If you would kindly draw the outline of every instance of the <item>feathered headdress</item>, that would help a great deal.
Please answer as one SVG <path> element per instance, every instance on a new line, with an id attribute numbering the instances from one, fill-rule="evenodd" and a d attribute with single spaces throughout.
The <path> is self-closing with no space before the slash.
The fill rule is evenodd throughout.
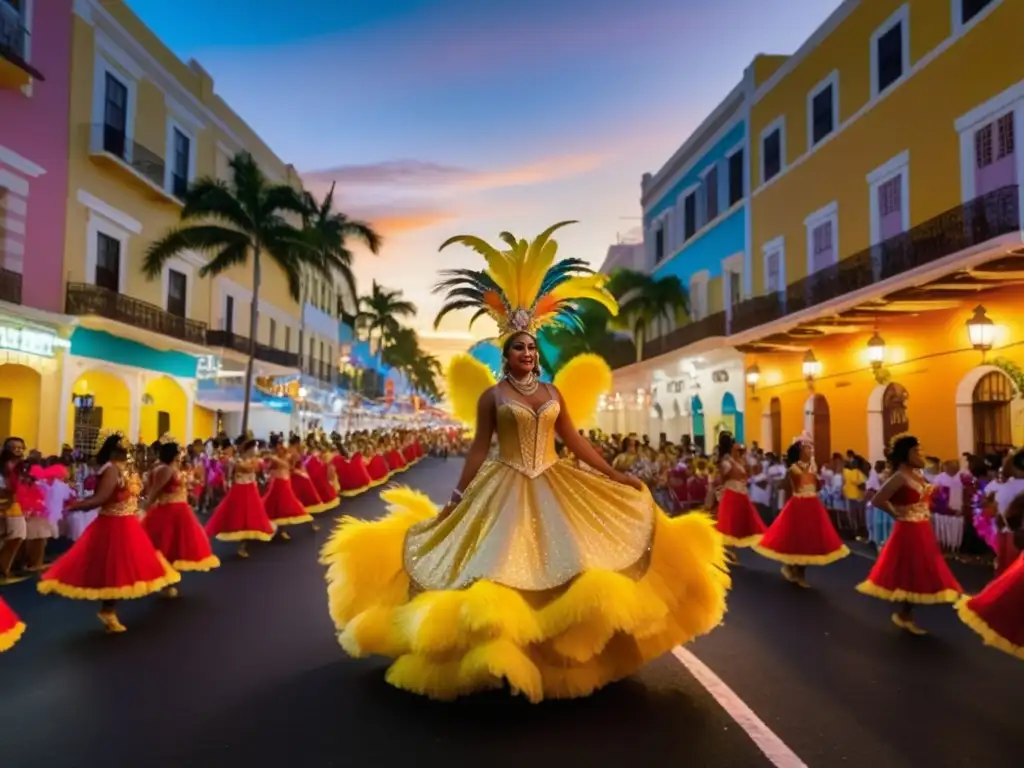
<path id="1" fill-rule="evenodd" d="M 576 222 L 564 221 L 551 226 L 531 241 L 517 238 L 507 231 L 498 235 L 509 248 L 501 251 L 477 236 L 465 235 L 454 236 L 441 245 L 440 251 L 454 243 L 463 244 L 483 256 L 487 264 L 484 270 L 460 269 L 442 271 L 442 279 L 434 288 L 435 293 L 446 292 L 445 303 L 435 319 L 435 328 L 449 312 L 465 309 L 475 309 L 470 325 L 482 315 L 490 315 L 498 325 L 500 339 L 523 332 L 536 336 L 539 329 L 548 325 L 581 326 L 576 301 L 586 298 L 600 303 L 614 316 L 618 311 L 618 303 L 605 286 L 606 276 L 594 272 L 582 259 L 570 258 L 555 263 L 558 243 L 550 237 L 557 229 Z"/>
<path id="2" fill-rule="evenodd" d="M 177 444 L 176 439 L 169 433 L 165 433 L 161 435 L 158 441 L 161 445 L 173 444 Z"/>
<path id="3" fill-rule="evenodd" d="M 110 438 L 115 436 L 119 438 L 118 446 L 126 451 L 131 451 L 133 447 L 131 441 L 127 439 L 123 432 L 119 430 L 101 429 L 98 434 L 97 441 L 97 445 L 101 446 Z"/>

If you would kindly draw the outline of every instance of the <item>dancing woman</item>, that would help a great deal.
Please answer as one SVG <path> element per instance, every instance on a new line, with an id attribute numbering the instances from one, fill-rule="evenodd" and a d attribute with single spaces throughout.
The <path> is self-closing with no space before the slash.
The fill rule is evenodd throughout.
<path id="1" fill-rule="evenodd" d="M 13 611 L 8 606 L 4 600 L 0 597 L 0 653 L 9 650 L 19 641 L 25 631 L 25 625 Z"/>
<path id="2" fill-rule="evenodd" d="M 759 543 L 753 547 L 756 552 L 769 559 L 782 563 L 782 575 L 789 581 L 805 588 L 810 586 L 806 580 L 806 566 L 821 566 L 830 564 L 851 554 L 849 549 L 844 545 L 818 495 L 816 470 L 813 458 L 813 444 L 808 435 L 802 435 L 793 442 L 786 454 L 787 478 L 790 489 L 790 497 Z"/>
<path id="3" fill-rule="evenodd" d="M 932 527 L 929 503 L 929 486 L 921 470 L 925 465 L 918 438 L 905 433 L 892 439 L 888 458 L 894 472 L 872 499 L 874 507 L 892 516 L 895 521 L 892 532 L 866 580 L 856 587 L 860 593 L 900 605 L 890 620 L 898 627 L 916 636 L 927 634 L 913 620 L 913 606 L 921 604 L 956 603 L 963 591 L 944 560 Z"/>
<path id="4" fill-rule="evenodd" d="M 127 466 L 131 443 L 118 432 L 105 438 L 95 457 L 100 466 L 95 492 L 92 496 L 70 503 L 68 511 L 99 509 L 99 514 L 70 549 L 43 574 L 37 588 L 42 594 L 55 594 L 72 599 L 99 601 L 101 605 L 98 617 L 108 632 L 117 633 L 125 631 L 116 613 L 117 600 L 140 598 L 160 591 L 179 582 L 181 577 L 154 546 L 138 520 L 138 496 L 142 484 Z"/>
<path id="5" fill-rule="evenodd" d="M 987 645 L 1024 660 L 1024 554 L 1020 554 L 1001 574 L 974 597 L 964 597 L 956 604 L 959 618 L 979 635 Z M 999 509 L 1013 535 L 1016 548 L 1024 553 L 1024 492 L 1019 492 L 1014 495 L 997 498 Z M 1012 473 L 1019 478 L 1024 477 L 1024 450 L 1020 450 L 1012 457 Z"/>
<path id="6" fill-rule="evenodd" d="M 206 572 L 220 566 L 220 561 L 212 552 L 209 539 L 188 501 L 187 476 L 180 466 L 182 448 L 172 439 L 164 435 L 157 445 L 158 463 L 151 471 L 145 492 L 146 510 L 142 525 L 153 544 L 177 571 Z M 166 597 L 178 597 L 177 587 L 169 586 L 165 591 Z"/>
<path id="7" fill-rule="evenodd" d="M 244 559 L 249 557 L 248 541 L 271 541 L 275 532 L 275 527 L 268 516 L 257 486 L 257 474 L 261 465 L 257 454 L 257 440 L 239 438 L 241 455 L 232 465 L 227 493 L 213 513 L 205 528 L 207 535 L 222 541 L 238 542 L 237 556 Z"/>
<path id="8" fill-rule="evenodd" d="M 750 499 L 747 482 L 748 476 L 742 454 L 743 446 L 737 443 L 730 432 L 722 432 L 719 437 L 718 448 L 719 475 L 722 480 L 722 491 L 718 507 L 716 528 L 722 534 L 726 544 L 736 547 L 750 547 L 760 542 L 767 528 Z"/>
<path id="9" fill-rule="evenodd" d="M 277 528 L 278 534 L 283 541 L 291 538 L 283 527 L 311 522 L 313 518 L 296 496 L 291 480 L 291 469 L 295 459 L 280 435 L 273 435 L 270 441 L 270 448 L 272 452 L 265 457 L 270 469 L 270 483 L 262 499 L 267 516 Z"/>
<path id="10" fill-rule="evenodd" d="M 440 700 L 506 686 L 534 701 L 585 696 L 612 681 L 627 676 L 648 661 L 720 624 L 728 585 L 723 542 L 709 517 L 697 514 L 671 519 L 658 509 L 643 483 L 611 467 L 576 429 L 574 418 L 589 418 L 612 381 L 607 363 L 589 354 L 570 361 L 550 385 L 537 379 L 539 327 L 576 314 L 575 299 L 587 297 L 617 308 L 599 275 L 591 274 L 575 259 L 553 264 L 552 227 L 530 245 L 507 236 L 512 251 L 503 253 L 474 238 L 460 238 L 488 255 L 487 272 L 463 271 L 501 328 L 504 375 L 496 384 L 488 369 L 467 356 L 455 358 L 449 370 L 449 395 L 458 418 L 475 421 L 476 436 L 449 502 L 440 512 L 424 495 L 402 487 L 383 492 L 391 514 L 373 523 L 344 518 L 321 554 L 327 569 L 329 605 L 343 647 L 354 656 L 378 654 L 397 658 L 386 675 L 389 684 Z M 556 456 L 555 435 L 596 472 L 581 470 Z M 460 300 L 456 276 L 444 315 Z M 486 460 L 495 434 L 498 458 Z"/>

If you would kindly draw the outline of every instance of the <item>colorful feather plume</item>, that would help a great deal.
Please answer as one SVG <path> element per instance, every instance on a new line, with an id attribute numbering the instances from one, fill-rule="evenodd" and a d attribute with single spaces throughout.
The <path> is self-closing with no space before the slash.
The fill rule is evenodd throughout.
<path id="1" fill-rule="evenodd" d="M 601 396 L 606 395 L 611 390 L 613 381 L 611 369 L 605 360 L 596 354 L 584 353 L 573 358 L 562 367 L 554 378 L 553 383 L 561 394 L 567 410 L 574 424 L 578 427 L 584 427 L 591 423 L 597 411 Z"/>
<path id="2" fill-rule="evenodd" d="M 476 422 L 478 401 L 485 391 L 497 383 L 489 367 L 467 354 L 459 354 L 452 358 L 446 372 L 447 392 L 453 414 L 457 419 L 475 427 Z"/>

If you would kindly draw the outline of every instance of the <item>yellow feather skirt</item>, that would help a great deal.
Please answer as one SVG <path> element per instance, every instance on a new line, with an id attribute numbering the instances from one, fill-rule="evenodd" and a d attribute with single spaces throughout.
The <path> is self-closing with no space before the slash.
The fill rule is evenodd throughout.
<path id="1" fill-rule="evenodd" d="M 329 609 L 342 646 L 352 657 L 379 655 L 395 658 L 385 679 L 396 687 L 442 701 L 505 686 L 533 701 L 586 696 L 608 683 L 630 675 L 647 662 L 721 624 L 726 608 L 725 599 L 730 583 L 723 540 L 708 516 L 697 513 L 671 519 L 657 509 L 648 565 L 637 578 L 611 570 L 586 570 L 557 589 L 531 593 L 482 579 L 460 589 L 415 590 L 405 567 L 407 532 L 436 515 L 438 510 L 425 495 L 407 488 L 391 488 L 382 494 L 391 511 L 377 522 L 343 518 L 323 550 L 321 560 L 327 567 Z"/>

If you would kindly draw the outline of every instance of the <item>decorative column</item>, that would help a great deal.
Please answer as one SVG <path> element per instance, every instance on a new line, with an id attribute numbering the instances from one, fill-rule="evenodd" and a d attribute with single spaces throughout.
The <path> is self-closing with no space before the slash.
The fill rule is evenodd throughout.
<path id="1" fill-rule="evenodd" d="M 182 388 L 186 396 L 185 432 L 184 439 L 186 445 L 190 444 L 195 439 L 194 430 L 195 387 L 197 383 L 193 380 L 179 379 L 178 383 Z"/>
<path id="2" fill-rule="evenodd" d="M 131 371 L 124 376 L 129 392 L 129 430 L 128 439 L 134 443 L 140 439 L 140 433 L 142 397 L 145 391 L 145 384 L 142 373 Z"/>

